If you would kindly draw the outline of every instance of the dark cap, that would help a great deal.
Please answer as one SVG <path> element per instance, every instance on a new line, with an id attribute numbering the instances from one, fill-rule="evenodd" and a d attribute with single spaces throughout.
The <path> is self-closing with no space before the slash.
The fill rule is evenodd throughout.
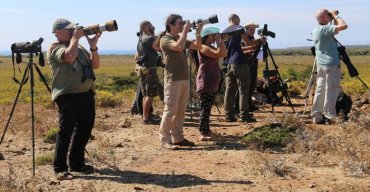
<path id="1" fill-rule="evenodd" d="M 58 30 L 67 29 L 71 29 L 77 25 L 79 23 L 72 23 L 69 21 L 63 18 L 58 18 L 60 19 L 55 20 L 53 24 L 52 34 L 53 33 L 57 32 L 55 31 Z"/>

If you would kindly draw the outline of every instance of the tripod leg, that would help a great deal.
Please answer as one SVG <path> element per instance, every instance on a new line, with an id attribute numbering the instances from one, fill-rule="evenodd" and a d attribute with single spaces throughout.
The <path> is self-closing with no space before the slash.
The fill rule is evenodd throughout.
<path id="1" fill-rule="evenodd" d="M 32 62 L 32 53 L 30 53 L 30 58 L 31 58 L 29 66 L 30 76 L 30 83 L 31 101 L 31 110 L 32 128 L 32 148 L 33 166 L 33 176 L 35 176 L 35 125 L 34 106 L 34 81 L 33 66 L 34 66 Z"/>
<path id="2" fill-rule="evenodd" d="M 287 88 L 286 84 L 281 77 L 281 76 L 278 70 L 278 66 L 277 66 L 273 57 L 271 51 L 268 46 L 267 42 L 266 41 L 265 45 L 269 55 L 270 55 L 273 65 L 277 73 L 277 77 L 280 82 L 282 87 L 282 91 L 283 95 L 292 109 L 295 114 L 295 110 L 291 101 L 287 92 Z"/>
<path id="3" fill-rule="evenodd" d="M 39 76 L 43 82 L 47 89 L 50 94 L 51 92 L 51 90 L 47 83 L 47 82 L 41 71 L 37 65 L 35 64 L 32 65 L 35 67 L 35 68 Z"/>
<path id="4" fill-rule="evenodd" d="M 369 89 L 365 82 L 363 82 L 363 80 L 358 76 L 356 76 L 367 89 Z"/>
<path id="5" fill-rule="evenodd" d="M 19 88 L 15 99 L 13 104 L 12 109 L 9 116 L 8 120 L 6 124 L 6 126 L 3 132 L 2 136 L 0 140 L 0 146 L 4 138 L 5 134 L 7 130 L 12 117 L 18 100 L 19 98 L 19 96 L 22 90 L 22 88 L 25 82 L 26 76 L 27 76 L 29 67 L 27 67 L 24 72 L 21 83 L 19 84 Z"/>

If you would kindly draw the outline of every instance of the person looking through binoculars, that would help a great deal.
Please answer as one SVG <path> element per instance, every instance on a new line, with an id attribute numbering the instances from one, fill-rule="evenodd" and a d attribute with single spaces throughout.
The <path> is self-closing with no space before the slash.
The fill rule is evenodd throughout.
<path id="1" fill-rule="evenodd" d="M 332 124 L 333 118 L 337 116 L 336 109 L 336 103 L 338 95 L 340 91 L 341 70 L 340 66 L 339 53 L 337 49 L 338 46 L 334 36 L 343 30 L 349 28 L 342 18 L 338 16 L 338 11 L 334 9 L 331 13 L 326 9 L 319 9 L 316 14 L 316 18 L 319 24 L 314 28 L 312 33 L 315 44 L 315 51 L 316 57 L 315 57 L 317 68 L 317 80 L 316 89 L 311 112 L 311 116 L 313 119 L 313 123 L 318 124 Z"/>
<path id="2" fill-rule="evenodd" d="M 195 62 L 198 66 L 198 72 L 196 78 L 196 82 L 197 92 L 200 97 L 200 105 L 201 109 L 200 116 L 200 122 L 199 129 L 202 136 L 200 140 L 212 140 L 212 136 L 211 131 L 209 125 L 209 118 L 214 100 L 217 93 L 219 84 L 221 79 L 221 71 L 218 63 L 218 59 L 227 56 L 226 46 L 224 42 L 227 38 L 227 36 L 223 36 L 222 39 L 219 30 L 219 29 L 215 27 L 208 27 L 201 31 L 202 44 L 202 48 L 198 51 L 194 51 L 192 56 Z M 213 45 L 215 42 L 216 46 Z"/>
<path id="3" fill-rule="evenodd" d="M 155 29 L 151 22 L 144 20 L 140 24 L 139 40 L 137 46 L 137 54 L 135 55 L 135 59 L 139 67 L 140 84 L 143 97 L 143 124 L 159 124 L 159 119 L 154 118 L 151 114 L 152 105 L 154 97 L 158 95 L 159 81 L 157 73 L 157 69 L 158 57 L 157 50 L 159 50 L 159 44 L 154 43 L 157 37 L 153 35 Z"/>
<path id="4" fill-rule="evenodd" d="M 185 118 L 185 113 L 190 94 L 189 71 L 185 49 L 193 49 L 197 50 L 202 48 L 202 43 L 200 33 L 203 27 L 202 23 L 196 24 L 196 41 L 194 42 L 187 40 L 187 34 L 192 26 L 189 21 L 184 22 L 181 16 L 176 14 L 172 14 L 167 17 L 166 24 L 166 30 L 160 36 L 160 49 L 162 50 L 163 58 L 165 64 L 164 83 L 164 102 L 165 104 L 159 131 L 160 141 L 163 148 L 172 149 L 176 147 L 172 145 L 187 146 L 194 146 L 194 143 L 184 138 L 183 131 L 183 125 Z M 171 140 L 172 136 L 173 143 Z"/>
<path id="5" fill-rule="evenodd" d="M 97 43 L 102 33 L 98 33 L 92 38 L 86 36 L 90 49 L 90 54 L 85 48 L 79 44 L 79 40 L 85 35 L 83 28 L 65 19 L 57 19 L 53 24 L 52 31 L 58 40 L 50 46 L 47 52 L 47 59 L 51 67 L 52 75 L 52 100 L 58 105 L 59 119 L 59 130 L 56 136 L 55 157 L 54 156 L 53 167 L 57 179 L 61 180 L 68 179 L 72 179 L 73 175 L 68 171 L 67 160 L 68 149 L 69 151 L 69 167 L 70 171 L 87 173 L 93 172 L 93 166 L 85 164 L 85 147 L 89 139 L 94 124 L 95 116 L 94 79 L 95 81 L 94 69 L 98 69 L 100 64 Z"/>

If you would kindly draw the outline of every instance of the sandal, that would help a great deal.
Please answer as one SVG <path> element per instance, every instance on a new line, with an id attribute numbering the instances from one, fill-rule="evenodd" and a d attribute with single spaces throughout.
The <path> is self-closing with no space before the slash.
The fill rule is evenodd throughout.
<path id="1" fill-rule="evenodd" d="M 57 172 L 55 173 L 57 181 L 58 180 L 70 180 L 74 178 L 72 174 L 67 171 L 62 171 L 64 172 Z"/>

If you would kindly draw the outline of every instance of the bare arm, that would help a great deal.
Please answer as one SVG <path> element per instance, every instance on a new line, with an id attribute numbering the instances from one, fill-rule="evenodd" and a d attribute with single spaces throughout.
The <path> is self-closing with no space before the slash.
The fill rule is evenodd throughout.
<path id="1" fill-rule="evenodd" d="M 348 26 L 343 19 L 338 16 L 338 13 L 340 13 L 336 10 L 334 10 L 331 12 L 334 18 L 333 19 L 335 25 L 337 25 L 335 30 L 335 34 L 338 34 L 339 32 L 348 28 Z"/>
<path id="2" fill-rule="evenodd" d="M 202 45 L 202 46 L 200 50 L 201 53 L 209 57 L 213 58 L 217 58 L 226 57 L 227 55 L 227 51 L 225 43 L 221 42 L 221 39 L 219 33 L 216 37 L 216 42 L 217 48 L 216 50 L 209 47 L 210 46 Z"/>
<path id="3" fill-rule="evenodd" d="M 178 40 L 174 42 L 169 45 L 171 50 L 179 52 L 183 51 L 185 48 L 187 37 L 188 31 L 189 31 L 191 26 L 190 22 L 186 22 L 186 24 L 184 26 L 182 33 L 181 33 L 179 38 Z"/>
<path id="4" fill-rule="evenodd" d="M 62 55 L 62 59 L 67 63 L 74 63 L 75 59 L 76 60 L 78 53 L 78 47 L 79 39 L 83 36 L 84 36 L 83 28 L 81 27 L 79 27 L 75 29 L 71 39 L 69 45 L 65 51 Z"/>
<path id="5" fill-rule="evenodd" d="M 90 46 L 91 54 L 92 68 L 94 69 L 98 69 L 100 65 L 100 59 L 99 55 L 97 51 L 97 44 L 98 40 L 102 34 L 103 33 L 98 33 L 93 38 L 89 38 L 87 35 L 86 37 Z"/>
<path id="6" fill-rule="evenodd" d="M 200 24 L 197 24 L 196 29 L 196 41 L 191 44 L 189 48 L 189 49 L 196 50 L 201 50 L 202 48 L 202 42 L 201 35 L 200 35 L 202 28 L 203 30 L 203 26 L 200 22 Z"/>

